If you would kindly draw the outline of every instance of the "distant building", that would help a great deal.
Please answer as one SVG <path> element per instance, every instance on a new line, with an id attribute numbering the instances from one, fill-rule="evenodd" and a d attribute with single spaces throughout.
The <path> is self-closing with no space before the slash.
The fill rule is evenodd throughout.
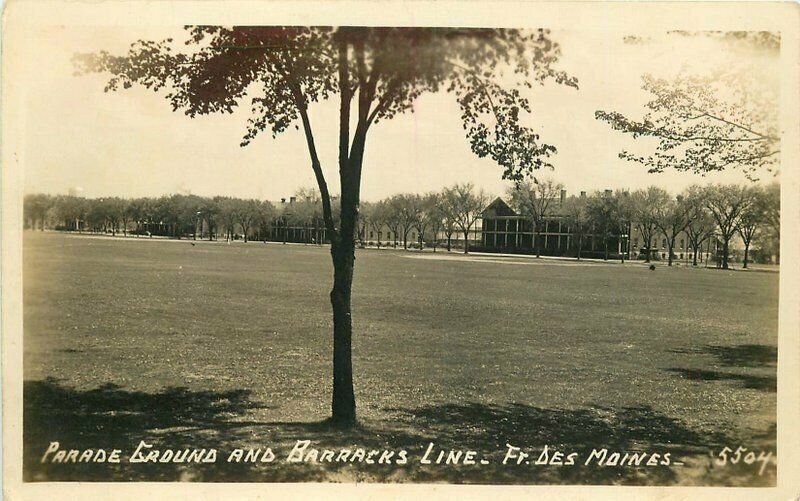
<path id="1" fill-rule="evenodd" d="M 476 251 L 532 254 L 536 252 L 534 225 L 531 218 L 517 213 L 503 199 L 498 197 L 483 211 L 481 230 L 482 235 L 480 247 Z M 552 200 L 552 214 L 545 219 L 539 232 L 539 246 L 541 255 L 558 256 L 577 256 L 578 241 L 563 210 L 566 199 L 566 190 L 562 190 L 558 199 Z M 583 236 L 581 256 L 586 257 L 604 257 L 605 250 L 602 236 L 591 230 Z M 629 232 L 620 233 L 615 231 L 608 238 L 609 258 L 617 258 L 623 253 L 627 256 L 629 252 Z"/>
<path id="2" fill-rule="evenodd" d="M 504 253 L 532 254 L 536 252 L 534 238 L 535 234 L 532 221 L 529 217 L 519 214 L 498 196 L 484 211 L 480 222 L 481 234 L 480 242 L 472 248 L 476 251 Z M 558 199 L 552 201 L 552 214 L 545 220 L 540 232 L 540 254 L 548 256 L 577 256 L 578 241 L 564 211 L 564 205 L 567 195 L 566 190 L 562 190 Z M 631 222 L 626 231 L 612 230 L 608 239 L 609 259 L 618 259 L 623 256 L 627 259 L 644 258 L 647 251 L 645 241 L 636 228 L 635 222 Z M 582 238 L 581 256 L 589 258 L 605 258 L 605 249 L 602 235 L 592 228 Z M 676 236 L 672 260 L 690 262 L 693 256 L 688 236 L 684 231 Z M 651 259 L 664 260 L 668 258 L 667 242 L 662 233 L 658 232 L 653 236 L 650 248 Z M 717 253 L 716 240 L 712 238 L 702 245 L 702 249 L 698 256 L 698 262 L 704 262 Z M 579 196 L 586 196 L 585 191 Z M 606 194 L 610 194 L 610 190 L 606 190 Z"/>

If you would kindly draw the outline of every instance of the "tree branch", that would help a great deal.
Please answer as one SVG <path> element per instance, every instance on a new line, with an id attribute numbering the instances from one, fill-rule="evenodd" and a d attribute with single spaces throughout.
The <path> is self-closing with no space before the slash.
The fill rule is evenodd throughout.
<path id="1" fill-rule="evenodd" d="M 340 168 L 346 165 L 349 157 L 349 125 L 351 101 L 354 90 L 351 90 L 349 79 L 349 73 L 348 42 L 344 39 L 339 41 L 338 48 L 338 72 L 340 96 L 339 151 L 339 160 Z"/>
<path id="2" fill-rule="evenodd" d="M 330 235 L 331 242 L 337 237 L 337 232 L 333 221 L 330 196 L 316 148 L 312 129 L 307 111 L 307 105 L 298 84 L 292 81 L 287 81 L 290 87 L 301 118 L 309 152 L 312 162 L 312 167 L 320 192 L 323 208 L 323 216 L 326 228 Z"/>
<path id="3" fill-rule="evenodd" d="M 388 85 L 387 85 L 386 89 L 376 105 L 371 111 L 368 116 L 367 121 L 368 126 L 372 125 L 372 124 L 379 113 L 383 111 L 390 101 L 392 97 L 394 91 L 398 86 L 400 82 L 396 79 L 392 79 Z"/>
<path id="4" fill-rule="evenodd" d="M 732 163 L 739 162 L 748 162 L 753 160 L 757 160 L 769 157 L 776 154 L 780 153 L 780 150 L 775 150 L 770 152 L 762 154 L 754 155 L 749 157 L 739 158 L 735 158 L 728 161 L 719 166 L 718 169 L 724 168 Z"/>
<path id="5" fill-rule="evenodd" d="M 779 138 L 774 136 L 770 136 L 759 133 L 749 128 L 717 116 L 711 114 L 707 112 L 702 112 L 701 114 L 693 117 L 687 117 L 686 120 L 693 120 L 705 117 L 720 121 L 727 124 L 740 129 L 757 136 L 763 139 L 774 140 L 778 140 Z"/>
<path id="6" fill-rule="evenodd" d="M 495 117 L 499 121 L 499 114 L 490 94 L 487 89 L 487 86 L 491 86 L 497 88 L 501 88 L 498 84 L 482 77 L 469 68 L 466 67 L 460 64 L 449 60 L 444 61 L 449 64 L 466 72 L 470 78 L 477 82 L 487 99 Z"/>

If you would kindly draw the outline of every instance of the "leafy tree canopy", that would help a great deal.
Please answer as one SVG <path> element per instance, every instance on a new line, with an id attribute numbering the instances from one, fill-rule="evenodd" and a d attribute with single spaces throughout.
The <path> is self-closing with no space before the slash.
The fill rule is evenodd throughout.
<path id="1" fill-rule="evenodd" d="M 102 52 L 75 56 L 78 73 L 107 72 L 112 75 L 105 89 L 109 91 L 138 84 L 157 91 L 163 89 L 174 110 L 183 110 L 190 116 L 219 112 L 233 112 L 251 92 L 251 114 L 242 145 L 246 145 L 264 130 L 276 135 L 297 124 L 308 105 L 340 92 L 340 81 L 348 81 L 348 92 L 359 95 L 362 128 L 411 110 L 414 99 L 424 93 L 445 90 L 454 94 L 461 108 L 463 125 L 473 150 L 479 157 L 490 157 L 504 168 L 504 177 L 517 180 L 533 170 L 548 165 L 546 158 L 557 149 L 541 141 L 539 135 L 520 122 L 520 111 L 531 112 L 530 104 L 517 87 L 500 86 L 499 81 L 516 76 L 522 88 L 548 79 L 577 88 L 576 79 L 553 67 L 561 52 L 546 30 L 423 28 L 372 28 L 209 26 L 189 26 L 185 52 L 171 38 L 160 42 L 137 41 L 124 57 Z M 342 76 L 338 53 L 342 41 L 348 41 L 353 57 L 347 57 L 347 69 Z"/>
<path id="2" fill-rule="evenodd" d="M 704 72 L 685 72 L 673 77 L 658 77 L 647 74 L 642 76 L 642 88 L 652 96 L 644 106 L 646 113 L 639 119 L 620 112 L 599 110 L 595 114 L 597 119 L 608 123 L 613 129 L 630 134 L 634 138 L 648 137 L 656 140 L 654 151 L 648 155 L 625 150 L 620 153 L 620 158 L 644 165 L 650 173 L 662 172 L 672 168 L 701 174 L 731 168 L 740 169 L 750 180 L 756 180 L 760 172 L 776 172 L 779 160 L 780 142 L 778 123 L 778 87 L 768 65 L 757 65 L 754 61 L 767 62 L 775 58 L 780 44 L 779 34 L 765 32 L 673 32 L 678 35 L 688 37 L 704 37 L 718 40 L 724 44 L 737 44 L 738 50 L 743 48 L 760 53 L 743 59 L 741 63 Z M 638 39 L 635 43 L 647 43 Z"/>

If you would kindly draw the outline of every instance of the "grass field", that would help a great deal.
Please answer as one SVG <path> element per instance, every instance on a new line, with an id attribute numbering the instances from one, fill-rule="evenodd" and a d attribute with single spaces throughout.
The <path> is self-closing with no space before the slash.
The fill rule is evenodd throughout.
<path id="1" fill-rule="evenodd" d="M 411 481 L 427 482 L 687 484 L 758 485 L 775 482 L 774 464 L 759 476 L 757 465 L 718 466 L 710 456 L 724 446 L 775 451 L 778 273 L 659 267 L 652 272 L 640 263 L 613 264 L 370 250 L 357 251 L 353 301 L 355 386 L 361 428 L 350 432 L 332 431 L 320 423 L 329 414 L 331 361 L 330 262 L 328 248 L 300 245 L 221 243 L 100 238 L 29 232 L 24 236 L 24 397 L 25 479 L 32 480 L 70 479 Z M 40 464 L 39 459 L 52 439 L 66 448 L 119 448 L 128 453 L 143 439 L 160 448 L 213 447 L 226 452 L 236 447 L 272 447 L 278 457 L 273 463 L 247 465 L 219 462 L 206 464 Z M 502 465 L 507 443 L 538 453 L 545 444 L 567 452 L 603 447 L 623 451 L 671 452 L 684 466 L 645 467 Z M 406 449 L 411 459 L 406 465 L 287 464 L 283 459 L 297 439 L 310 439 L 318 448 Z M 477 450 L 489 465 L 422 465 L 417 461 L 430 441 L 441 447 Z"/>

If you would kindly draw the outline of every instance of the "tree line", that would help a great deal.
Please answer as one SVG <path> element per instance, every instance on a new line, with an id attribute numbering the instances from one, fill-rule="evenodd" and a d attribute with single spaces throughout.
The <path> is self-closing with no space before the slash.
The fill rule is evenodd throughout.
<path id="1" fill-rule="evenodd" d="M 531 221 L 534 233 L 534 247 L 538 257 L 540 252 L 542 228 L 547 220 L 557 215 L 565 219 L 577 244 L 577 258 L 580 259 L 584 239 L 588 234 L 598 238 L 603 242 L 605 260 L 609 258 L 609 241 L 613 236 L 632 235 L 635 231 L 642 239 L 641 252 L 648 263 L 658 247 L 657 238 L 664 237 L 668 265 L 672 266 L 678 235 L 685 235 L 695 267 L 704 244 L 713 241 L 718 242 L 720 266 L 728 270 L 731 251 L 731 242 L 736 236 L 740 237 L 744 248 L 743 267 L 747 268 L 751 246 L 757 241 L 763 250 L 779 259 L 780 206 L 780 187 L 777 182 L 767 185 L 716 184 L 703 186 L 693 185 L 674 196 L 664 189 L 656 186 L 635 190 L 603 190 L 589 195 L 571 196 L 561 200 L 562 184 L 549 179 L 520 182 L 508 191 L 512 207 Z M 618 255 L 623 262 L 626 254 L 622 252 Z"/>
<path id="2" fill-rule="evenodd" d="M 71 195 L 32 194 L 25 197 L 24 204 L 25 226 L 29 228 L 98 232 L 127 235 L 155 235 L 179 238 L 189 236 L 196 239 L 204 227 L 209 239 L 214 239 L 221 235 L 231 239 L 236 234 L 244 235 L 245 239 L 268 228 L 277 212 L 275 206 L 267 201 L 218 196 L 210 197 L 177 194 L 159 197 L 127 198 L 113 197 L 87 198 Z"/>
<path id="3" fill-rule="evenodd" d="M 315 188 L 301 188 L 287 203 L 285 199 L 278 205 L 264 200 L 172 194 L 167 196 L 135 198 L 108 197 L 88 198 L 71 195 L 29 194 L 24 199 L 25 228 L 99 232 L 115 235 L 142 235 L 217 239 L 222 235 L 227 239 L 261 239 L 280 234 L 282 228 L 308 228 L 309 239 L 319 243 L 325 242 L 322 200 Z M 396 248 L 400 242 L 405 249 L 414 244 L 418 246 L 437 241 L 434 236 L 446 234 L 446 247 L 450 251 L 452 236 L 460 231 L 466 239 L 490 199 L 482 190 L 476 190 L 472 184 L 458 184 L 444 190 L 423 195 L 406 193 L 394 195 L 378 201 L 361 203 L 356 240 L 366 240 L 369 229 L 379 235 L 377 245 L 382 246 L 381 237 Z M 336 223 L 339 219 L 338 211 L 332 210 L 332 217 Z M 417 242 L 409 242 L 409 235 L 413 230 Z"/>
<path id="4" fill-rule="evenodd" d="M 777 183 L 766 185 L 693 185 L 674 196 L 664 189 L 654 186 L 637 190 L 608 190 L 568 197 L 562 195 L 563 184 L 551 179 L 516 182 L 506 193 L 509 206 L 531 223 L 534 253 L 541 255 L 542 233 L 548 220 L 559 218 L 567 224 L 579 259 L 586 239 L 590 235 L 601 242 L 605 259 L 610 255 L 609 243 L 612 238 L 636 233 L 642 238 L 641 253 L 648 263 L 653 256 L 659 237 L 664 239 L 668 265 L 672 265 L 678 236 L 684 234 L 694 266 L 705 244 L 714 241 L 719 243 L 721 267 L 728 269 L 731 240 L 738 236 L 744 247 L 743 267 L 747 267 L 753 243 L 779 259 L 779 220 L 780 188 Z M 179 238 L 237 239 L 286 240 L 289 229 L 301 229 L 305 243 L 327 243 L 320 193 L 312 188 L 303 188 L 277 206 L 269 201 L 218 196 L 174 195 L 151 198 L 133 198 L 105 197 L 92 199 L 74 196 L 35 194 L 24 197 L 25 227 L 98 232 L 127 235 L 155 235 Z M 455 235 L 464 236 L 458 243 L 465 253 L 470 251 L 470 237 L 492 197 L 468 182 L 424 194 L 401 193 L 373 202 L 362 202 L 357 225 L 356 240 L 359 244 L 422 249 L 427 246 L 435 251 L 441 245 L 451 252 Z M 618 255 L 624 263 L 626 252 Z M 334 220 L 338 220 L 338 211 L 333 211 Z"/>

